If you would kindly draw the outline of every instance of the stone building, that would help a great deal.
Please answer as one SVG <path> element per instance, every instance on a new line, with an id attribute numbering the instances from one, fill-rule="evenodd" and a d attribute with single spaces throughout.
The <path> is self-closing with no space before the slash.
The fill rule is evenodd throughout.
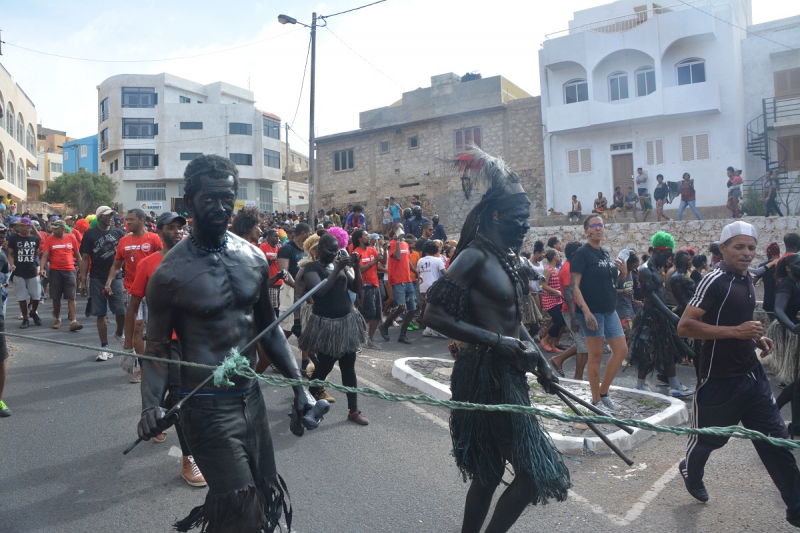
<path id="1" fill-rule="evenodd" d="M 360 129 L 317 138 L 316 187 L 315 207 L 346 209 L 348 204 L 364 206 L 368 227 L 375 229 L 379 210 L 385 197 L 394 196 L 404 207 L 409 205 L 413 194 L 420 195 L 425 216 L 438 214 L 449 233 L 457 233 L 469 209 L 479 200 L 485 184 L 473 184 L 471 199 L 467 200 L 463 192 L 461 175 L 452 169 L 451 160 L 474 144 L 491 154 L 503 158 L 520 177 L 531 198 L 533 216 L 541 216 L 544 208 L 544 169 L 540 101 L 501 76 L 482 78 L 478 75 L 459 76 L 450 73 L 431 77 L 431 86 L 404 93 L 401 100 L 389 106 L 360 113 Z"/>

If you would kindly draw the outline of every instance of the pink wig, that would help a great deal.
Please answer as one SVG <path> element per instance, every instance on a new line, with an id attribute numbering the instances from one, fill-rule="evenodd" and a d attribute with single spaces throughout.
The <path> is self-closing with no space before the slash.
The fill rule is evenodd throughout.
<path id="1" fill-rule="evenodd" d="M 349 243 L 349 236 L 347 232 L 343 229 L 335 226 L 328 229 L 328 232 L 334 236 L 337 240 L 339 244 L 340 249 L 346 249 Z"/>

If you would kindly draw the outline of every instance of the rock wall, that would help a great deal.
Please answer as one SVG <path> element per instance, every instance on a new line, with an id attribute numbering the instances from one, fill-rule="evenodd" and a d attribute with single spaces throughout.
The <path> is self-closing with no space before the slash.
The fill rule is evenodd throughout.
<path id="1" fill-rule="evenodd" d="M 692 247 L 699 253 L 707 254 L 708 245 L 713 242 L 719 240 L 723 227 L 734 220 L 730 219 L 699 220 L 640 223 L 612 223 L 606 226 L 604 243 L 614 253 L 629 245 L 640 254 L 647 251 L 652 235 L 658 231 L 665 231 L 672 234 L 676 242 L 676 249 Z M 743 220 L 755 226 L 759 235 L 757 250 L 757 258 L 766 258 L 766 246 L 772 242 L 778 242 L 784 252 L 783 237 L 788 232 L 800 232 L 800 217 L 747 217 Z M 546 227 L 532 227 L 526 237 L 523 247 L 523 251 L 531 251 L 535 241 L 540 240 L 545 242 L 552 236 L 557 236 L 565 243 L 575 240 L 584 241 L 583 225 L 563 225 Z"/>

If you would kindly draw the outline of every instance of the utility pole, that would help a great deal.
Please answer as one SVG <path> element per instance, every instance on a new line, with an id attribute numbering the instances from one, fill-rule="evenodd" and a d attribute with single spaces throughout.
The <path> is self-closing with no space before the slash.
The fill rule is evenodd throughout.
<path id="1" fill-rule="evenodd" d="M 286 212 L 289 213 L 290 211 L 290 169 L 289 165 L 290 163 L 290 159 L 289 132 L 289 125 L 287 121 L 285 124 L 286 158 L 285 162 L 286 184 L 286 206 L 287 204 Z"/>
<path id="2" fill-rule="evenodd" d="M 315 212 L 316 173 L 315 148 L 315 72 L 316 38 L 317 16 L 315 11 L 312 15 L 311 36 L 311 63 L 310 86 L 309 151 L 309 177 L 308 181 L 309 189 L 309 201 L 308 210 L 309 218 L 313 223 L 313 219 Z"/>

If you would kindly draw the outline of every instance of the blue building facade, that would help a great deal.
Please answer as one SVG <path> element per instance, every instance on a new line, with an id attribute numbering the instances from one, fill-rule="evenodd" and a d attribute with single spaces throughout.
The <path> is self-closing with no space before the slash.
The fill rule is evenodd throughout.
<path id="1" fill-rule="evenodd" d="M 83 168 L 92 173 L 97 173 L 99 169 L 98 158 L 98 136 L 97 134 L 87 137 L 63 143 L 63 171 L 73 173 L 77 172 L 78 168 Z"/>

